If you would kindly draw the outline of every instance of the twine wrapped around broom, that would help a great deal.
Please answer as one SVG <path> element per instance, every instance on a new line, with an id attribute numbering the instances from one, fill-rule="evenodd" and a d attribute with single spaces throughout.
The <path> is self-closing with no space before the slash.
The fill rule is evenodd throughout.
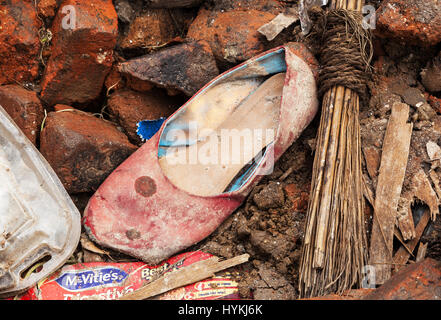
<path id="1" fill-rule="evenodd" d="M 335 1 L 330 4 L 332 9 L 320 14 L 310 37 L 320 43 L 318 58 L 322 67 L 319 79 L 319 94 L 323 97 L 321 119 L 317 139 L 310 196 L 300 270 L 299 285 L 300 295 L 304 297 L 319 296 L 332 293 L 341 293 L 355 286 L 361 286 L 363 276 L 362 272 L 367 260 L 367 243 L 364 222 L 364 202 L 362 188 L 362 176 L 359 113 L 360 99 L 367 101 L 367 83 L 372 55 L 372 46 L 370 32 L 361 27 L 362 17 L 360 13 L 362 0 Z"/>

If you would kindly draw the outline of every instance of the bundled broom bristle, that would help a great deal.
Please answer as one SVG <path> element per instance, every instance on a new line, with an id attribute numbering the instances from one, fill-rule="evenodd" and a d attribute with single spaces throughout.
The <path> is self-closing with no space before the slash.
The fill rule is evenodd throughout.
<path id="1" fill-rule="evenodd" d="M 300 296 L 305 297 L 320 296 L 332 293 L 342 294 L 346 290 L 355 286 L 360 288 L 363 278 L 363 269 L 367 261 L 367 242 L 364 224 L 364 208 L 359 118 L 360 94 L 362 87 L 358 84 L 352 88 L 349 83 L 344 81 L 344 86 L 334 85 L 323 95 L 321 122 L 319 128 L 313 170 L 312 182 L 301 262 L 299 282 Z M 354 40 L 359 44 L 358 60 L 353 65 L 347 64 L 342 69 L 357 68 L 350 75 L 359 74 L 360 60 L 364 59 L 364 44 L 359 42 L 359 37 L 351 37 L 346 30 L 346 36 L 337 31 L 343 45 Z M 361 9 L 362 0 L 346 1 L 334 1 L 333 8 L 340 9 Z M 346 25 L 355 26 L 351 14 L 343 14 L 344 18 L 352 21 Z M 332 39 L 334 45 L 338 44 Z M 350 87 L 345 89 L 347 83 Z M 354 44 L 351 49 L 353 53 Z"/>

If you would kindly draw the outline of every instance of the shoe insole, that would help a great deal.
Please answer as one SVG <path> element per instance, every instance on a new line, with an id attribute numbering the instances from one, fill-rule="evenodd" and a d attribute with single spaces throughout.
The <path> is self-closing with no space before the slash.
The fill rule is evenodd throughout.
<path id="1" fill-rule="evenodd" d="M 241 170 L 245 166 L 252 160 L 267 146 L 274 141 L 279 120 L 279 114 L 284 83 L 285 73 L 279 73 L 269 78 L 239 104 L 234 110 L 215 130 L 211 130 L 211 134 L 204 134 L 205 139 L 188 146 L 174 147 L 167 148 L 164 156 L 159 160 L 164 174 L 175 186 L 192 194 L 202 196 L 211 196 L 221 194 Z"/>
<path id="2" fill-rule="evenodd" d="M 260 76 L 259 78 L 245 79 L 238 80 L 221 83 L 200 94 L 197 98 L 189 102 L 183 111 L 170 121 L 170 125 L 165 128 L 161 140 L 161 146 L 184 146 L 195 143 L 195 139 L 203 137 L 203 129 L 209 129 L 216 130 L 230 115 L 242 101 L 260 86 L 264 79 Z M 179 136 L 175 137 L 175 130 L 179 130 Z M 194 127 L 197 123 L 197 128 Z"/>

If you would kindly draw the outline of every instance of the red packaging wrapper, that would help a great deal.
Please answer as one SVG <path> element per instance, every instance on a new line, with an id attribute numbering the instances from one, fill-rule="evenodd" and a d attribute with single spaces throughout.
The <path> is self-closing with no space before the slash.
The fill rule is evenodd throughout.
<path id="1" fill-rule="evenodd" d="M 182 254 L 174 257 L 157 266 L 150 266 L 142 262 L 120 263 L 109 263 L 105 262 L 85 263 L 65 266 L 48 278 L 42 281 L 19 298 L 23 300 L 114 300 L 134 291 L 146 284 L 156 277 L 161 275 L 209 258 L 213 255 L 197 251 Z M 217 299 L 228 300 L 240 299 L 237 284 L 228 275 L 221 277 L 216 277 L 204 280 L 184 287 L 174 289 L 155 298 L 162 300 L 213 300 Z"/>

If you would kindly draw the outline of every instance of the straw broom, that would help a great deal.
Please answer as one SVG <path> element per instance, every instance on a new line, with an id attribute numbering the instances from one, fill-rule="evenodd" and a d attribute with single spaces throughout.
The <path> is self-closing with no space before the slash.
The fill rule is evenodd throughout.
<path id="1" fill-rule="evenodd" d="M 310 196 L 301 261 L 299 283 L 300 296 L 305 297 L 319 296 L 332 293 L 340 293 L 354 286 L 361 286 L 363 267 L 367 262 L 365 249 L 367 245 L 363 216 L 364 208 L 362 185 L 361 151 L 360 138 L 359 115 L 360 98 L 357 92 L 339 85 L 330 88 L 323 96 L 321 120 L 318 132 Z M 344 9 L 350 11 L 361 12 L 364 0 L 331 0 L 330 9 Z"/>

